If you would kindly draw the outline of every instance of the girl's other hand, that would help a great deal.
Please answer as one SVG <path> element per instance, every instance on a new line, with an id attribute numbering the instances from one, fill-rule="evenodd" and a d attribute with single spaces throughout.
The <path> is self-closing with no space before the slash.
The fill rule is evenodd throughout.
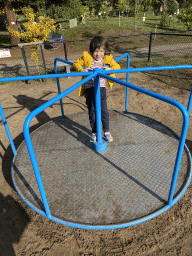
<path id="1" fill-rule="evenodd" d="M 88 72 L 90 70 L 88 68 L 84 68 L 80 71 L 83 72 Z"/>
<path id="2" fill-rule="evenodd" d="M 105 65 L 104 70 L 111 70 L 111 68 L 106 66 Z"/>

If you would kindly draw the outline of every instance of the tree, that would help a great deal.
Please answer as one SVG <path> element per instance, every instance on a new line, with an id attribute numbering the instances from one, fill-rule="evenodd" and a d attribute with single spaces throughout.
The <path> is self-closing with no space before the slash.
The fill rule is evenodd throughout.
<path id="1" fill-rule="evenodd" d="M 136 21 L 139 8 L 141 4 L 141 0 L 131 0 L 132 7 L 133 5 L 134 7 L 134 17 L 135 19 L 134 18 L 135 27 L 136 29 Z"/>
<path id="2" fill-rule="evenodd" d="M 68 0 L 65 6 L 71 8 L 72 12 L 72 16 L 73 16 L 72 18 L 80 17 L 81 16 L 82 4 L 80 0 Z"/>
<path id="3" fill-rule="evenodd" d="M 100 11 L 102 14 L 103 19 L 106 20 L 107 17 L 109 13 L 109 1 L 105 0 L 107 1 L 104 1 L 101 7 Z"/>
<path id="4" fill-rule="evenodd" d="M 152 3 L 151 4 L 153 8 L 154 13 L 157 15 L 160 11 L 160 6 L 161 6 L 160 2 L 159 2 L 156 0 L 152 0 Z"/>
<path id="5" fill-rule="evenodd" d="M 2 3 L 3 7 L 5 11 L 7 22 L 9 27 L 14 30 L 18 31 L 17 23 L 15 14 L 12 7 L 12 0 L 3 0 Z M 11 45 L 18 45 L 19 41 L 20 42 L 19 38 L 11 34 L 10 35 L 11 41 Z"/>
<path id="6" fill-rule="evenodd" d="M 38 22 L 35 22 L 35 15 L 32 9 L 24 7 L 22 10 L 25 16 L 28 21 L 23 24 L 24 28 L 24 32 L 20 32 L 17 30 L 15 30 L 10 27 L 8 27 L 8 31 L 15 36 L 27 42 L 31 42 L 42 41 L 46 40 L 48 34 L 54 30 L 55 28 L 54 23 L 56 22 L 52 19 L 51 19 L 48 17 L 39 16 L 38 18 Z"/>
<path id="7" fill-rule="evenodd" d="M 152 0 L 141 0 L 141 4 L 140 2 L 141 6 L 143 6 L 143 12 L 145 13 L 148 9 L 151 5 L 152 7 Z"/>
<path id="8" fill-rule="evenodd" d="M 14 36 L 23 40 L 26 42 L 33 42 L 42 41 L 46 40 L 48 34 L 55 29 L 54 23 L 56 22 L 48 17 L 39 16 L 38 18 L 38 22 L 35 22 L 35 16 L 32 9 L 30 8 L 26 8 L 26 7 L 22 9 L 22 10 L 28 21 L 23 24 L 24 28 L 25 28 L 24 32 L 20 32 L 17 30 L 15 30 L 10 27 L 8 27 L 8 31 Z M 38 56 L 36 52 L 37 47 L 35 44 L 31 46 L 32 51 L 31 55 L 31 59 L 35 62 L 34 63 L 38 65 Z"/>
<path id="9" fill-rule="evenodd" d="M 82 5 L 87 6 L 90 8 L 94 8 L 94 4 L 95 5 L 93 1 L 91 0 L 81 0 L 82 4 Z"/>
<path id="10" fill-rule="evenodd" d="M 168 14 L 173 15 L 174 15 L 175 12 L 176 14 L 178 7 L 178 2 L 177 4 L 176 0 L 169 0 L 169 2 L 167 2 L 167 10 Z"/>
<path id="11" fill-rule="evenodd" d="M 162 13 L 161 12 L 160 26 L 163 27 L 168 27 L 169 25 L 169 18 L 167 13 L 164 9 Z"/>
<path id="12" fill-rule="evenodd" d="M 95 10 L 95 12 L 97 15 L 100 10 L 103 3 L 103 0 L 98 0 L 94 2 L 94 6 L 93 6 Z"/>
<path id="13" fill-rule="evenodd" d="M 192 4 L 192 0 L 178 0 L 179 6 L 181 8 L 185 9 L 191 6 Z"/>
<path id="14" fill-rule="evenodd" d="M 120 13 L 125 10 L 126 7 L 124 5 L 124 0 L 118 0 L 118 1 L 115 6 L 115 9 L 118 11 L 119 15 L 119 28 L 120 26 Z"/>
<path id="15" fill-rule="evenodd" d="M 191 28 L 192 24 L 192 4 L 189 8 L 182 10 L 180 14 L 178 15 L 177 16 L 178 20 L 179 20 L 184 23 L 187 27 L 189 29 Z"/>
<path id="16" fill-rule="evenodd" d="M 115 8 L 118 12 L 118 13 L 124 10 L 125 9 L 124 0 L 118 0 L 116 4 L 115 3 Z"/>

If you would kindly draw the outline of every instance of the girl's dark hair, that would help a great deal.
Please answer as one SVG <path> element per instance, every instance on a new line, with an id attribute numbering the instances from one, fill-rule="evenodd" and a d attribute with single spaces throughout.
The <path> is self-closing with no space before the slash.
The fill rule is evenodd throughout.
<path id="1" fill-rule="evenodd" d="M 96 36 L 91 40 L 90 44 L 90 48 L 89 50 L 92 55 L 98 47 L 98 49 L 103 46 L 105 51 L 105 55 L 110 54 L 111 50 L 110 52 L 109 44 L 107 40 L 107 39 L 102 36 Z"/>

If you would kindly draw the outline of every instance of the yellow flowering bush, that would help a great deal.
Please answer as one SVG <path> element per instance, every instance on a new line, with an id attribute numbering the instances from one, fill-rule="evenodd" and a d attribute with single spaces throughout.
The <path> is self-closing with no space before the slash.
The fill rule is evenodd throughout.
<path id="1" fill-rule="evenodd" d="M 189 29 L 191 28 L 192 24 L 192 4 L 190 7 L 182 11 L 177 17 L 180 21 L 184 23 L 188 28 Z"/>
<path id="2" fill-rule="evenodd" d="M 31 55 L 31 58 L 35 64 L 38 63 L 38 56 L 36 52 L 34 50 Z"/>
<path id="3" fill-rule="evenodd" d="M 38 18 L 38 22 L 35 22 L 35 14 L 33 13 L 33 9 L 31 8 L 23 7 L 22 11 L 27 19 L 28 21 L 23 24 L 24 30 L 24 32 L 20 32 L 12 29 L 8 26 L 8 31 L 13 35 L 17 37 L 26 42 L 30 42 L 45 41 L 49 33 L 55 30 L 55 26 L 54 25 L 55 21 L 52 19 L 48 17 L 39 16 Z M 31 58 L 34 62 L 34 63 L 38 63 L 38 57 L 36 52 L 37 47 L 36 45 L 32 45 L 31 47 L 32 51 Z"/>
<path id="4" fill-rule="evenodd" d="M 87 6 L 81 6 L 81 7 L 80 11 L 82 15 L 86 14 L 84 15 L 88 16 L 90 15 L 89 7 Z"/>
<path id="5" fill-rule="evenodd" d="M 35 22 L 35 14 L 34 14 L 32 9 L 24 7 L 22 10 L 24 14 L 28 21 L 23 24 L 24 28 L 24 32 L 19 32 L 10 28 L 9 26 L 8 31 L 14 35 L 14 36 L 18 37 L 23 40 L 27 42 L 34 42 L 42 40 L 46 40 L 47 36 L 51 31 L 55 30 L 55 26 L 54 25 L 55 21 L 52 19 L 48 17 L 39 16 L 38 18 L 38 22 Z"/>

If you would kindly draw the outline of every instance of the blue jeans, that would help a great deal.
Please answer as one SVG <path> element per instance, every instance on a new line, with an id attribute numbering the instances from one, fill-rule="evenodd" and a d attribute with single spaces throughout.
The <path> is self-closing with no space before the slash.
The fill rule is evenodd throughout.
<path id="1" fill-rule="evenodd" d="M 95 101 L 94 90 L 94 86 L 93 88 L 89 88 L 85 90 L 85 94 L 86 102 L 88 109 L 90 123 L 92 131 L 92 133 L 96 133 L 96 122 L 95 105 Z M 109 115 L 107 107 L 107 100 L 106 89 L 105 87 L 101 87 L 100 89 L 101 103 L 101 118 L 103 129 L 104 132 L 109 131 Z"/>

